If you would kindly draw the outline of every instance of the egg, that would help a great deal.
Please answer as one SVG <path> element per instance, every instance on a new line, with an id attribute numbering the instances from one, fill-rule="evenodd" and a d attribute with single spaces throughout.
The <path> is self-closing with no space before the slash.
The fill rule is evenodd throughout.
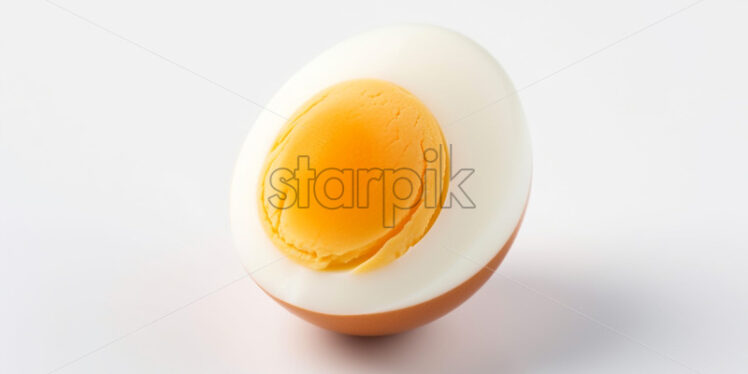
<path id="1" fill-rule="evenodd" d="M 532 162 L 529 133 L 516 92 L 506 73 L 490 54 L 468 38 L 444 28 L 422 25 L 404 25 L 379 28 L 346 39 L 306 64 L 284 84 L 259 115 L 243 145 L 235 167 L 230 200 L 231 227 L 236 247 L 245 268 L 259 287 L 282 306 L 311 323 L 336 332 L 355 335 L 385 335 L 405 331 L 437 319 L 464 302 L 484 284 L 505 257 L 519 229 L 530 193 Z"/>

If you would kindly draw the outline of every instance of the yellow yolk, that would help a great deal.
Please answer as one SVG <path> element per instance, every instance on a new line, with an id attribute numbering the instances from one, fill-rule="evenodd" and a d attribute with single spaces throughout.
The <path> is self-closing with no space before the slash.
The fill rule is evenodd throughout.
<path id="1" fill-rule="evenodd" d="M 259 194 L 260 215 L 265 231 L 280 251 L 298 263 L 317 270 L 353 269 L 358 272 L 372 270 L 387 264 L 399 257 L 424 236 L 438 215 L 447 192 L 448 178 L 448 150 L 438 122 L 422 102 L 406 90 L 390 82 L 372 79 L 360 79 L 339 83 L 320 92 L 298 109 L 279 134 L 265 161 L 261 175 Z"/>

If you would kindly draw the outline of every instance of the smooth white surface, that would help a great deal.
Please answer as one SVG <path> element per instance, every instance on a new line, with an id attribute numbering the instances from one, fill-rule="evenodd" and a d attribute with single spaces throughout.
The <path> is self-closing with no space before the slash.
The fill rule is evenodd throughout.
<path id="1" fill-rule="evenodd" d="M 231 196 L 231 227 L 242 262 L 259 286 L 275 297 L 297 307 L 322 313 L 341 315 L 369 314 L 402 309 L 433 299 L 459 286 L 481 270 L 502 248 L 520 221 L 529 192 L 532 168 L 529 133 L 513 86 L 500 65 L 479 46 L 465 37 L 447 29 L 421 25 L 399 25 L 379 28 L 351 37 L 324 52 L 297 72 L 275 95 L 266 106 L 274 112 L 265 111 L 259 116 L 242 147 L 233 176 Z M 478 171 L 463 183 L 461 176 L 451 183 L 449 191 L 455 191 L 459 182 L 476 204 L 474 208 L 460 209 L 468 201 L 452 202 L 453 207 L 443 209 L 429 232 L 397 260 L 380 269 L 362 274 L 349 271 L 329 272 L 315 271 L 284 257 L 266 235 L 259 214 L 257 189 L 265 160 L 281 130 L 289 117 L 318 92 L 340 82 L 363 78 L 375 78 L 390 81 L 410 91 L 429 108 L 441 126 L 451 153 L 453 174 L 463 167 Z M 486 108 L 486 104 L 502 98 L 501 102 Z"/>
<path id="2" fill-rule="evenodd" d="M 478 1 L 445 5 L 388 1 L 357 5 L 352 2 L 263 3 L 130 1 L 121 3 L 60 1 L 65 7 L 251 99 L 264 103 L 306 61 L 341 39 L 374 26 L 402 21 L 426 21 L 455 29 L 476 40 L 500 60 L 518 88 L 533 84 L 520 94 L 532 133 L 534 157 L 533 190 L 523 230 L 497 276 L 455 313 L 411 333 L 380 340 L 348 339 L 324 332 L 288 314 L 246 279 L 188 304 L 245 274 L 233 249 L 228 227 L 228 192 L 232 166 L 242 142 L 259 111 L 253 105 L 43 1 L 0 2 L 0 373 L 45 373 L 95 350 L 59 373 L 412 372 L 621 373 L 642 372 L 691 372 L 665 355 L 701 372 L 743 373 L 748 367 L 748 258 L 747 144 L 748 136 L 746 25 L 748 6 L 744 1 L 705 1 L 540 82 L 533 83 L 687 5 L 688 1 L 506 2 L 489 7 Z M 554 302 L 570 306 L 626 335 L 627 339 Z M 553 299 L 534 293 L 503 276 L 513 279 Z"/>

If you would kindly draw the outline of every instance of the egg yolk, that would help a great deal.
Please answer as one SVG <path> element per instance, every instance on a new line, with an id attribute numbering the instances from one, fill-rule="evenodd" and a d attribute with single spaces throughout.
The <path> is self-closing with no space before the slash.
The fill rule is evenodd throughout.
<path id="1" fill-rule="evenodd" d="M 448 150 L 439 124 L 426 106 L 410 92 L 390 82 L 373 79 L 358 79 L 340 83 L 321 91 L 304 104 L 285 124 L 267 156 L 262 169 L 258 195 L 261 220 L 266 233 L 279 250 L 294 261 L 316 270 L 334 270 L 351 269 L 355 272 L 364 272 L 384 266 L 402 255 L 425 235 L 439 214 L 447 192 L 448 180 Z"/>

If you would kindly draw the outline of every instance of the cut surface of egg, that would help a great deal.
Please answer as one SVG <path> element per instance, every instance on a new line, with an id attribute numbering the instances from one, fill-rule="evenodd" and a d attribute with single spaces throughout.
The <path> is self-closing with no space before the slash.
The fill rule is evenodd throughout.
<path id="1" fill-rule="evenodd" d="M 506 255 L 521 222 L 529 194 L 532 168 L 529 135 L 514 88 L 501 67 L 484 49 L 458 33 L 434 26 L 407 25 L 379 28 L 350 38 L 322 53 L 293 75 L 268 103 L 250 131 L 235 166 L 230 205 L 232 231 L 241 260 L 255 282 L 276 301 L 304 319 L 330 330 L 357 335 L 383 335 L 407 330 L 432 321 L 462 303 L 484 283 Z"/>

